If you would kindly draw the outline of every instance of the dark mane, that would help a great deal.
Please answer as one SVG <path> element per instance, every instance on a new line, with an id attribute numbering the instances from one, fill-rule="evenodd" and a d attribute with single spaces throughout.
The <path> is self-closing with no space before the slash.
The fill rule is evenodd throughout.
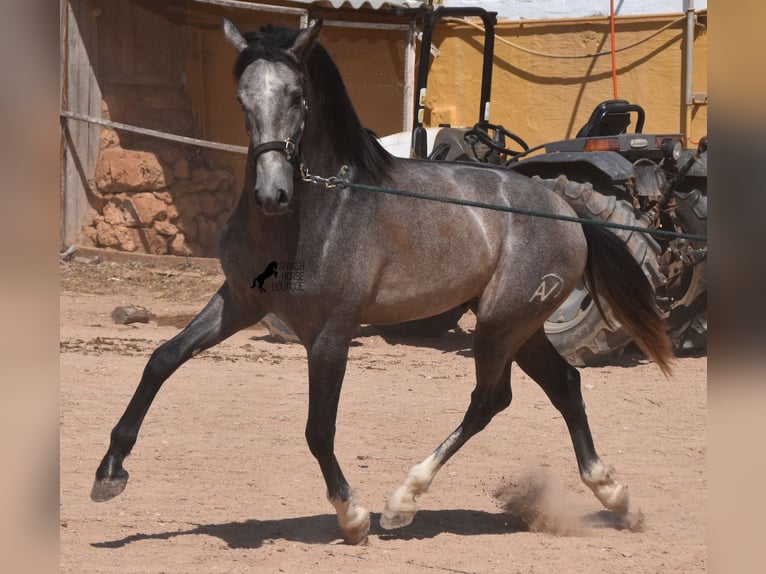
<path id="1" fill-rule="evenodd" d="M 373 133 L 362 125 L 347 92 L 339 71 L 324 47 L 318 41 L 307 56 L 304 70 L 311 88 L 308 105 L 321 121 L 322 125 L 307 124 L 305 137 L 331 146 L 336 157 L 343 163 L 355 168 L 374 181 L 385 180 L 387 171 L 393 158 L 378 142 Z M 293 44 L 300 30 L 273 27 L 269 25 L 264 27 L 259 32 L 244 34 L 249 45 L 240 54 L 235 65 L 235 76 L 238 80 L 247 66 L 258 59 L 281 62 L 297 69 L 298 64 L 287 51 Z M 326 134 L 332 134 L 329 142 Z"/>

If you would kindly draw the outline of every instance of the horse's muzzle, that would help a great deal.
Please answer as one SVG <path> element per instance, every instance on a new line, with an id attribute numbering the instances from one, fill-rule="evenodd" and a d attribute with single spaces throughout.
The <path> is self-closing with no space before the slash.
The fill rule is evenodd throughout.
<path id="1" fill-rule="evenodd" d="M 285 213 L 288 209 L 293 193 L 293 165 L 280 153 L 268 153 L 258 156 L 256 164 L 256 180 L 254 192 L 254 203 L 265 215 L 277 215 Z"/>
<path id="2" fill-rule="evenodd" d="M 289 207 L 291 192 L 281 187 L 265 190 L 257 186 L 254 191 L 254 198 L 256 206 L 266 215 L 278 215 L 286 212 Z"/>

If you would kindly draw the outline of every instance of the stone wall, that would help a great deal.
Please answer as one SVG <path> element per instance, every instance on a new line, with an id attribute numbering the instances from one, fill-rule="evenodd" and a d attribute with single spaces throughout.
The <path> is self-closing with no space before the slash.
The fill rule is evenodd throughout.
<path id="1" fill-rule="evenodd" d="M 217 240 L 219 231 L 233 210 L 237 196 L 235 177 L 231 169 L 195 147 L 103 128 L 101 133 L 99 157 L 93 181 L 90 208 L 82 232 L 83 244 L 131 252 L 199 256 L 217 256 Z M 181 89 L 122 86 L 105 90 L 102 116 L 135 125 L 158 127 L 172 133 L 191 134 L 193 130 L 191 107 Z"/>

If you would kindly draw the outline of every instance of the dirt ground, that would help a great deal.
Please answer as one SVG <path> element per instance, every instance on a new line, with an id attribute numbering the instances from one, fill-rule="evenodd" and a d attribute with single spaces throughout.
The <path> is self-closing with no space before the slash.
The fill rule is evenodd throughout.
<path id="1" fill-rule="evenodd" d="M 474 384 L 470 350 L 471 314 L 461 320 L 461 330 L 431 341 L 390 344 L 369 327 L 362 328 L 351 350 L 337 426 L 336 452 L 346 475 L 374 517 L 367 546 L 342 545 L 321 475 L 302 437 L 308 400 L 304 348 L 272 341 L 263 326 L 246 330 L 188 362 L 167 381 L 147 416 L 133 454 L 125 464 L 132 476 L 125 492 L 111 502 L 96 504 L 89 497 L 94 472 L 107 447 L 110 431 L 130 399 L 151 350 L 174 335 L 203 305 L 222 279 L 218 271 L 193 263 L 91 262 L 81 259 L 61 264 L 60 331 L 60 559 L 61 572 L 128 573 L 294 572 L 603 573 L 705 572 L 707 568 L 706 513 L 707 498 L 706 357 L 680 358 L 670 381 L 642 358 L 630 354 L 611 367 L 582 369 L 583 392 L 598 451 L 630 488 L 633 507 L 642 509 L 646 520 L 643 532 L 625 531 L 579 480 L 571 444 L 562 418 L 534 382 L 514 367 L 514 402 L 444 467 L 420 502 L 414 524 L 397 531 L 383 531 L 377 523 L 387 495 L 403 480 L 409 468 L 427 455 L 460 422 Z M 109 317 L 114 307 L 123 304 L 142 305 L 153 314 L 149 324 L 116 325 Z"/>

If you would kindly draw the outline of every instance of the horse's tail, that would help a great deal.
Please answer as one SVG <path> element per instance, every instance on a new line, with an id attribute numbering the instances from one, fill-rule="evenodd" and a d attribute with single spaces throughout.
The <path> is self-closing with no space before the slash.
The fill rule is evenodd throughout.
<path id="1" fill-rule="evenodd" d="M 656 363 L 666 376 L 670 374 L 673 357 L 672 345 L 666 331 L 667 327 L 663 318 L 654 301 L 654 292 L 649 280 L 625 243 L 612 232 L 600 226 L 584 224 L 583 228 L 588 246 L 588 254 L 585 276 L 588 287 L 601 314 L 609 322 L 599 300 L 602 296 L 611 309 L 615 317 L 625 328 L 642 351 Z"/>

